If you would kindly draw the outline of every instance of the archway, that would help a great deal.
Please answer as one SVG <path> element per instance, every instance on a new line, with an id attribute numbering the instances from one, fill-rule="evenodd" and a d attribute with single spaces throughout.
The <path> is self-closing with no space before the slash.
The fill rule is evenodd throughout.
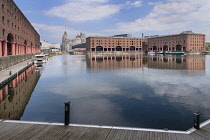
<path id="1" fill-rule="evenodd" d="M 130 51 L 135 51 L 135 47 L 133 46 L 131 46 L 130 49 Z"/>
<path id="2" fill-rule="evenodd" d="M 121 46 L 117 46 L 116 49 L 116 51 L 122 51 L 122 47 Z"/>
<path id="3" fill-rule="evenodd" d="M 95 48 L 92 48 L 91 51 L 95 51 Z"/>
<path id="4" fill-rule="evenodd" d="M 180 45 L 176 45 L 176 51 L 182 51 L 182 46 Z"/>
<path id="5" fill-rule="evenodd" d="M 96 49 L 96 51 L 103 51 L 103 47 L 101 46 L 97 46 Z"/>
<path id="6" fill-rule="evenodd" d="M 15 50 L 12 50 L 12 44 L 10 43 L 14 42 L 14 38 L 12 34 L 10 32 L 7 37 L 7 42 L 8 40 L 7 45 L 7 55 L 11 55 L 15 52 L 12 52 Z"/>
<path id="7" fill-rule="evenodd" d="M 163 51 L 168 51 L 168 46 L 166 45 L 163 46 Z"/>
<path id="8" fill-rule="evenodd" d="M 153 51 L 157 51 L 157 46 L 153 46 Z"/>

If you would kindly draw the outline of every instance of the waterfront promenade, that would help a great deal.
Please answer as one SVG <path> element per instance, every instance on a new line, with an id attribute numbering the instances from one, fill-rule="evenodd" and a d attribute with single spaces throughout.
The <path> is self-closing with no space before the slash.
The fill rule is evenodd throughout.
<path id="1" fill-rule="evenodd" d="M 9 77 L 10 77 L 10 72 L 11 70 L 11 74 L 17 73 L 18 71 L 25 67 L 29 64 L 32 63 L 31 59 L 26 61 L 25 61 L 17 64 L 13 66 L 6 69 L 0 71 L 0 83 Z"/>
<path id="2" fill-rule="evenodd" d="M 48 140 L 46 139 L 53 140 L 62 140 L 66 139 L 77 140 L 210 140 L 210 120 L 206 121 L 205 123 L 201 124 L 201 128 L 199 130 L 191 129 L 187 131 L 176 131 L 164 130 L 152 129 L 132 128 L 118 127 L 102 126 L 84 125 L 70 124 L 70 126 L 65 126 L 59 123 L 45 123 L 17 121 L 1 120 L 0 125 L 0 139 L 3 140 L 12 139 L 10 140 L 17 139 L 31 139 Z"/>

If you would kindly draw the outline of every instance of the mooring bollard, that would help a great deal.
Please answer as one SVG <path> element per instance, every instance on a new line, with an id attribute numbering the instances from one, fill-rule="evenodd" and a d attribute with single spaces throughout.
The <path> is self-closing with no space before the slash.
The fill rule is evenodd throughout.
<path id="1" fill-rule="evenodd" d="M 12 74 L 12 72 L 10 70 L 9 73 L 10 77 Z"/>
<path id="2" fill-rule="evenodd" d="M 196 112 L 198 113 L 194 113 L 194 128 L 196 129 L 200 129 L 200 113 Z"/>
<path id="3" fill-rule="evenodd" d="M 65 119 L 64 117 L 65 121 L 66 122 L 64 122 L 66 126 L 67 124 L 67 127 L 70 123 L 70 102 L 65 102 Z"/>

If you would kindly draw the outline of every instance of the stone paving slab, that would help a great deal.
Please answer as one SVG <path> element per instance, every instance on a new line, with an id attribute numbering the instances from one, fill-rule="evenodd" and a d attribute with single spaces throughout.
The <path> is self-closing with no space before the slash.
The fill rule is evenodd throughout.
<path id="1" fill-rule="evenodd" d="M 17 71 L 18 71 L 25 67 L 26 66 L 28 66 L 26 65 L 32 62 L 31 59 L 20 63 L 8 68 L 1 71 L 0 72 L 0 82 L 6 79 L 11 75 L 9 73 L 11 70 L 12 74 L 17 73 Z"/>

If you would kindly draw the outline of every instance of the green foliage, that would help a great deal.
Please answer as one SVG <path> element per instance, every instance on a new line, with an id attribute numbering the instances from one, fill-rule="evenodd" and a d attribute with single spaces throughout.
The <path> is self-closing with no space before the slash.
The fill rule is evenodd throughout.
<path id="1" fill-rule="evenodd" d="M 210 45 L 205 47 L 207 48 L 205 49 L 210 50 Z"/>

